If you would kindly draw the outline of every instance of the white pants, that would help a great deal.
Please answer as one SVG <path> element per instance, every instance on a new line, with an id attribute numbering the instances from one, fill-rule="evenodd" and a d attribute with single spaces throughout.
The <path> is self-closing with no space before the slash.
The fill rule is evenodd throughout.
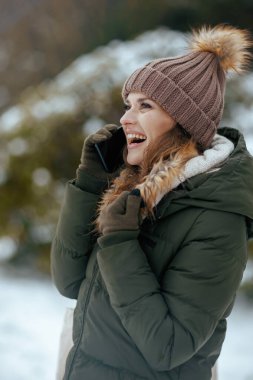
<path id="1" fill-rule="evenodd" d="M 59 346 L 57 365 L 56 376 L 56 380 L 62 380 L 64 375 L 65 369 L 65 365 L 68 353 L 73 345 L 72 335 L 73 319 L 73 313 L 74 309 L 71 308 L 67 308 L 64 316 L 63 325 L 60 337 Z"/>

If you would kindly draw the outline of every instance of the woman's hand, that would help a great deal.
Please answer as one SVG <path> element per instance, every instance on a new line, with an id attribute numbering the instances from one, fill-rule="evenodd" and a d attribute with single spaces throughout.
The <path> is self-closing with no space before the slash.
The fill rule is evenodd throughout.
<path id="1" fill-rule="evenodd" d="M 100 142 L 105 141 L 111 138 L 113 134 L 117 131 L 118 127 L 117 125 L 109 124 L 99 130 L 95 134 L 90 135 L 85 139 L 82 150 L 81 159 L 80 158 L 81 163 L 78 169 L 81 170 L 85 169 L 92 175 L 100 179 L 104 179 L 111 178 L 115 177 L 115 173 L 106 173 L 99 158 L 94 145 Z"/>
<path id="2" fill-rule="evenodd" d="M 102 211 L 100 215 L 100 229 L 103 235 L 108 235 L 108 234 L 120 231 L 136 231 L 139 229 L 140 221 L 140 209 L 142 201 L 139 190 L 135 189 L 131 192 L 125 191 L 121 193 L 119 197 Z"/>

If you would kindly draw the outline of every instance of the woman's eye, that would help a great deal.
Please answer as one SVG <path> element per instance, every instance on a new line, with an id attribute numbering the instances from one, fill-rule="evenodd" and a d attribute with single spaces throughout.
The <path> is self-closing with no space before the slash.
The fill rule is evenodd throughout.
<path id="1" fill-rule="evenodd" d="M 143 102 L 141 102 L 139 107 L 141 108 L 139 109 L 149 109 L 153 107 L 148 103 L 144 102 Z M 125 112 L 131 108 L 131 106 L 127 104 L 124 104 L 123 108 L 125 111 Z"/>
<path id="2" fill-rule="evenodd" d="M 150 104 L 148 103 L 143 102 L 142 104 L 141 102 L 141 108 L 149 109 L 152 108 Z"/>

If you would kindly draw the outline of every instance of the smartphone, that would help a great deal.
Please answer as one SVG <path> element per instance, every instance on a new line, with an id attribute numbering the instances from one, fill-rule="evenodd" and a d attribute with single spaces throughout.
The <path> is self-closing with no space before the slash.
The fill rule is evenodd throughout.
<path id="1" fill-rule="evenodd" d="M 123 149 L 126 143 L 126 136 L 121 125 L 113 134 L 111 138 L 105 141 L 95 144 L 95 148 L 98 154 L 105 171 L 111 173 L 117 169 L 117 168 L 123 164 Z"/>

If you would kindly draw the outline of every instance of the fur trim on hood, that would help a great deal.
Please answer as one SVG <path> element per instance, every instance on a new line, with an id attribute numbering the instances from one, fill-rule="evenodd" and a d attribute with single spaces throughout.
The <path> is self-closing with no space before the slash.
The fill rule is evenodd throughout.
<path id="1" fill-rule="evenodd" d="M 199 174 L 210 172 L 219 169 L 232 152 L 234 149 L 234 145 L 230 140 L 223 136 L 216 134 L 214 137 L 210 148 L 205 150 L 202 155 L 199 155 L 189 160 L 186 164 L 181 175 L 174 180 L 172 184 L 168 187 L 166 179 L 168 171 L 173 167 L 173 162 L 163 162 L 155 164 L 149 175 L 146 178 L 144 182 L 136 186 L 140 191 L 144 202 L 150 194 L 155 200 L 153 207 L 157 205 L 162 198 L 171 190 L 177 187 L 181 183 L 190 178 Z"/>

